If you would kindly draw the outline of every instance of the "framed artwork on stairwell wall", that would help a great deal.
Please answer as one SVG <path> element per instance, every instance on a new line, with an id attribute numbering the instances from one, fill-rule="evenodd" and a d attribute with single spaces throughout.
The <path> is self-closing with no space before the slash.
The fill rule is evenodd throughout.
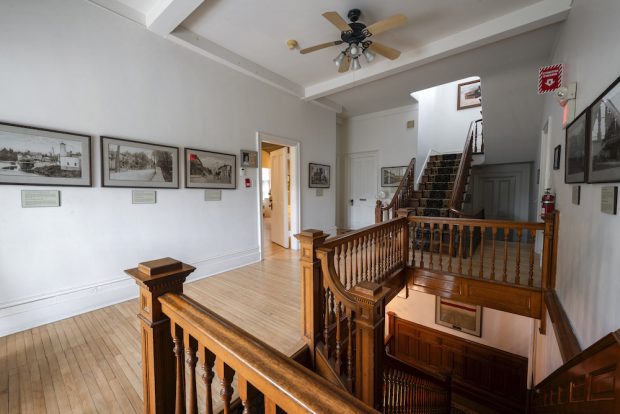
<path id="1" fill-rule="evenodd" d="M 482 307 L 480 306 L 459 302 L 436 296 L 436 303 L 435 324 L 448 327 L 475 336 L 481 337 L 482 315 Z"/>
<path id="2" fill-rule="evenodd" d="M 458 84 L 457 105 L 457 110 L 469 109 L 470 108 L 481 107 L 481 82 L 478 78 L 478 80 L 471 81 Z"/>
<path id="3" fill-rule="evenodd" d="M 589 154 L 588 161 L 588 182 L 592 183 L 615 182 L 620 182 L 620 77 L 589 107 L 589 133 L 588 150 Z"/>
<path id="4" fill-rule="evenodd" d="M 309 188 L 330 188 L 330 166 L 326 165 L 313 163 L 309 163 Z"/>
<path id="5" fill-rule="evenodd" d="M 407 170 L 407 166 L 399 166 L 395 167 L 381 167 L 381 187 L 398 187 L 404 176 Z"/>
<path id="6" fill-rule="evenodd" d="M 186 177 L 185 184 L 185 188 L 218 189 L 236 189 L 236 168 L 236 156 L 233 154 L 187 148 L 185 150 L 185 173 Z"/>
<path id="7" fill-rule="evenodd" d="M 179 188 L 179 168 L 178 164 L 179 148 L 170 146 L 110 137 L 101 136 L 101 153 L 102 187 L 158 188 Z"/>
<path id="8" fill-rule="evenodd" d="M 587 169 L 587 154 L 586 149 L 588 125 L 588 111 L 586 110 L 579 115 L 572 123 L 567 126 L 566 131 L 565 154 L 565 183 L 582 183 L 586 181 Z"/>

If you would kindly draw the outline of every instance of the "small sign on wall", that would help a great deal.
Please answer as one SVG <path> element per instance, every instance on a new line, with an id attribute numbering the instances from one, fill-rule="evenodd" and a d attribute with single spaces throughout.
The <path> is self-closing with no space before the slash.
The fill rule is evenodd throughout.
<path id="1" fill-rule="evenodd" d="M 617 202 L 618 186 L 610 186 L 608 187 L 603 187 L 601 190 L 601 211 L 604 213 L 616 215 L 617 213 Z"/>
<path id="2" fill-rule="evenodd" d="M 132 190 L 132 204 L 156 204 L 156 190 Z"/>
<path id="3" fill-rule="evenodd" d="M 21 190 L 21 200 L 22 208 L 47 207 L 60 207 L 60 191 L 56 190 Z"/>
<path id="4" fill-rule="evenodd" d="M 207 189 L 206 191 L 205 189 L 204 200 L 207 201 L 221 201 L 221 190 L 215 189 Z"/>
<path id="5" fill-rule="evenodd" d="M 555 65 L 541 67 L 539 71 L 538 94 L 542 94 L 555 91 L 562 86 L 563 64 L 557 64 Z"/>

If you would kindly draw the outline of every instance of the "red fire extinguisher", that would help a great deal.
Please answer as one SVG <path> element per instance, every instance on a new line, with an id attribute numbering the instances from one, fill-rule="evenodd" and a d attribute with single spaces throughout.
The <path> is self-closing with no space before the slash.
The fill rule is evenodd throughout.
<path id="1" fill-rule="evenodd" d="M 542 197 L 541 212 L 541 218 L 544 219 L 546 215 L 554 213 L 555 207 L 555 195 L 551 193 L 551 189 L 548 187 Z"/>

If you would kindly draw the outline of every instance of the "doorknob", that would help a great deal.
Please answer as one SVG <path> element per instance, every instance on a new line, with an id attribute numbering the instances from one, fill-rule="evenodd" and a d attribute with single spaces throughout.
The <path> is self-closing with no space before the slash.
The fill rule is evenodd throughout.
<path id="1" fill-rule="evenodd" d="M 354 200 L 352 199 L 350 199 L 350 205 L 353 206 L 354 204 Z"/>

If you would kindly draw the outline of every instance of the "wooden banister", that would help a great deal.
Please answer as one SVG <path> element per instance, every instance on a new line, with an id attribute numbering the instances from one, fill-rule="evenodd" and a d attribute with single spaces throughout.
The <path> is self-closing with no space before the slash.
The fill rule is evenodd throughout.
<path id="1" fill-rule="evenodd" d="M 391 219 L 397 217 L 396 213 L 399 208 L 406 207 L 409 201 L 413 196 L 415 180 L 415 165 L 416 159 L 412 158 L 401 181 L 400 182 L 390 202 L 385 207 L 380 200 L 377 200 L 375 211 L 375 223 L 379 223 L 385 220 L 384 214 L 387 213 L 387 219 Z"/>
<path id="2" fill-rule="evenodd" d="M 451 198 L 449 206 L 451 216 L 456 217 L 467 217 L 484 218 L 484 210 L 481 210 L 473 214 L 462 211 L 462 207 L 463 199 L 471 166 L 472 159 L 474 152 L 474 142 L 476 141 L 478 132 L 478 125 L 482 122 L 481 118 L 480 120 L 472 121 L 469 128 L 462 155 L 457 172 Z"/>
<path id="3" fill-rule="evenodd" d="M 337 388 L 327 381 L 195 301 L 182 294 L 184 280 L 195 268 L 169 258 L 142 264 L 126 272 L 134 278 L 140 287 L 139 316 L 142 327 L 142 361 L 144 385 L 144 413 L 197 413 L 199 405 L 204 405 L 206 414 L 212 414 L 211 385 L 215 370 L 221 382 L 220 396 L 224 404 L 224 412 L 229 414 L 232 394 L 232 382 L 237 377 L 237 389 L 246 413 L 250 413 L 255 393 L 261 393 L 264 398 L 265 412 L 275 414 L 278 408 L 290 413 L 322 413 L 331 412 L 354 413 L 378 413 L 345 391 Z M 207 400 L 198 401 L 198 380 L 201 376 Z M 197 375 L 196 367 L 199 363 L 204 375 Z"/>

